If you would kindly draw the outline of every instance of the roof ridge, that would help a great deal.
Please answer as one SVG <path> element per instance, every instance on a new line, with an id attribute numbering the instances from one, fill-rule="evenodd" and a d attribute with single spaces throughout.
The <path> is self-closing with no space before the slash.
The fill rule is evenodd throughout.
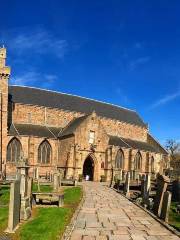
<path id="1" fill-rule="evenodd" d="M 99 100 L 94 99 L 81 96 L 74 94 L 66 93 L 53 90 L 51 90 L 35 87 L 31 86 L 13 85 L 9 85 L 11 88 L 11 86 L 14 87 L 12 86 L 17 87 L 24 87 L 28 88 L 35 89 L 43 91 L 52 92 L 59 94 L 62 94 L 70 96 L 78 97 L 80 98 L 89 100 L 105 104 L 117 107 L 123 109 L 127 111 L 129 111 L 137 113 L 137 111 L 135 110 L 124 107 L 111 103 L 106 102 Z"/>
<path id="2" fill-rule="evenodd" d="M 169 152 L 164 148 L 166 147 L 163 147 L 161 143 L 153 136 L 152 135 L 150 132 L 148 132 L 149 136 L 153 138 L 153 140 L 155 140 L 160 146 L 164 151 L 165 149 L 165 152 L 169 154 Z"/>

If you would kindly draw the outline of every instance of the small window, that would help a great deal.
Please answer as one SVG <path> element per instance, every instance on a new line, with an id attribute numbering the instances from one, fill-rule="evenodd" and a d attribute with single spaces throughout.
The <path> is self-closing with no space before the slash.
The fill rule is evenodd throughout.
<path id="1" fill-rule="evenodd" d="M 104 162 L 102 162 L 101 165 L 101 169 L 104 169 Z"/>
<path id="2" fill-rule="evenodd" d="M 94 131 L 90 131 L 89 136 L 89 143 L 92 144 L 95 142 L 95 132 Z"/>

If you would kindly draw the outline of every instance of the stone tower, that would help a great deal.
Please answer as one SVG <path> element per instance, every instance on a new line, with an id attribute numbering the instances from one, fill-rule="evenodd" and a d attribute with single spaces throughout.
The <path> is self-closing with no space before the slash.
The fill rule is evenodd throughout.
<path id="1" fill-rule="evenodd" d="M 1 49 L 0 47 L 0 178 L 2 177 L 2 173 L 3 173 L 5 169 L 6 157 L 7 137 L 7 127 L 8 107 L 8 81 L 10 74 L 10 68 L 6 66 L 6 48 L 2 47 Z"/>

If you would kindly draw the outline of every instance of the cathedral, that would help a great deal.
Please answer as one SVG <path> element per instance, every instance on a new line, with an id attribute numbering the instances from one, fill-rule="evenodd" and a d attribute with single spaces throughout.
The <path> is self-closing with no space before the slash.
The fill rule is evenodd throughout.
<path id="1" fill-rule="evenodd" d="M 6 48 L 0 48 L 0 105 L 1 123 L 0 130 L 1 134 L 0 139 L 0 172 L 1 176 L 12 176 L 16 171 L 16 165 L 22 156 L 27 159 L 30 169 L 30 173 L 33 177 L 38 172 L 39 176 L 45 176 L 57 169 L 63 169 L 65 179 L 78 179 L 80 176 L 85 178 L 88 174 L 90 180 L 95 181 L 100 181 L 103 177 L 106 181 L 110 181 L 113 175 L 118 176 L 130 170 L 131 178 L 136 178 L 137 174 L 151 173 L 154 174 L 163 172 L 168 161 L 168 153 L 150 133 L 148 127 L 140 117 L 136 111 L 119 106 L 78 96 L 26 86 L 14 86 L 8 84 L 11 70 L 6 64 Z"/>

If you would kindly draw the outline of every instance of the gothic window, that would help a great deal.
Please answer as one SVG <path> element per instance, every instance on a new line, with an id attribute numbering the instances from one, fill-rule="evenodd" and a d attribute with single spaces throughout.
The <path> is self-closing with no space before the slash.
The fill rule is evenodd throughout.
<path id="1" fill-rule="evenodd" d="M 122 169 L 124 169 L 124 155 L 122 151 L 123 150 L 118 150 L 115 160 L 115 168 Z"/>
<path id="2" fill-rule="evenodd" d="M 142 158 L 140 152 L 138 152 L 135 157 L 134 162 L 134 170 L 139 170 L 140 172 L 141 168 Z"/>
<path id="3" fill-rule="evenodd" d="M 46 140 L 45 140 L 39 145 L 38 152 L 38 162 L 43 164 L 47 164 L 50 163 L 51 159 L 51 147 L 48 141 Z"/>
<path id="4" fill-rule="evenodd" d="M 17 138 L 13 138 L 9 143 L 7 147 L 7 161 L 12 162 L 18 162 L 20 158 L 20 157 L 22 154 L 22 147 L 20 142 Z"/>
<path id="5" fill-rule="evenodd" d="M 155 163 L 153 155 L 151 158 L 151 172 L 154 173 L 155 169 Z"/>

